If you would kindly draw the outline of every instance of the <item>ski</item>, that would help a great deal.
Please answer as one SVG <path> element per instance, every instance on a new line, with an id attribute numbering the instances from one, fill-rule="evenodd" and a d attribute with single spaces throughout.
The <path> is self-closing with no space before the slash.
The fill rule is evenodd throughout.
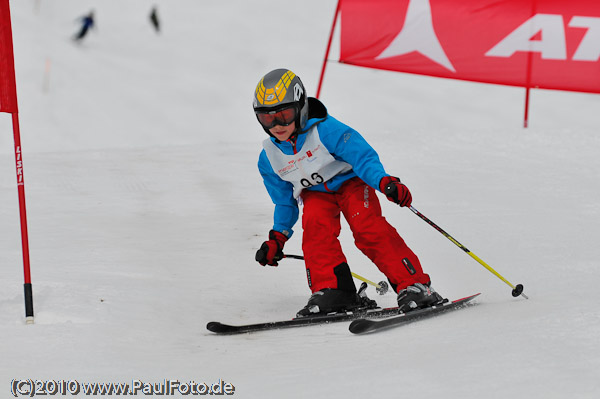
<path id="1" fill-rule="evenodd" d="M 403 313 L 396 307 L 390 308 L 361 309 L 353 311 L 315 316 L 308 316 L 279 321 L 266 322 L 253 324 L 239 325 L 232 325 L 219 322 L 209 322 L 206 327 L 210 331 L 219 334 L 235 334 L 277 329 L 315 325 L 346 321 L 350 321 L 358 319 L 364 319 L 381 318 L 398 315 Z"/>
<path id="2" fill-rule="evenodd" d="M 480 295 L 479 293 L 467 297 L 427 308 L 414 310 L 406 313 L 401 313 L 395 316 L 389 317 L 382 320 L 373 320 L 366 318 L 360 318 L 353 321 L 349 327 L 350 332 L 357 334 L 379 331 L 398 326 L 420 319 L 440 314 L 440 313 L 465 307 L 468 302 Z"/>
<path id="3" fill-rule="evenodd" d="M 446 304 L 426 309 L 412 311 L 406 314 L 397 308 L 399 307 L 367 309 L 361 309 L 353 311 L 315 316 L 309 316 L 284 320 L 242 325 L 232 325 L 214 321 L 207 324 L 206 328 L 213 333 L 227 335 L 297 327 L 325 324 L 347 321 L 371 321 L 375 322 L 375 319 L 384 319 L 383 321 L 375 323 L 382 323 L 396 318 L 392 316 L 402 317 L 406 321 L 436 313 L 458 307 L 474 298 L 479 294 Z"/>

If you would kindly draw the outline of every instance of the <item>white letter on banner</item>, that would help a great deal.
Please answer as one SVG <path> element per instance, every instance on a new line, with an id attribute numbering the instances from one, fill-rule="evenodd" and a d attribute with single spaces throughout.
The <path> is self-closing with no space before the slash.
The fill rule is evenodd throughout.
<path id="1" fill-rule="evenodd" d="M 574 16 L 569 23 L 569 27 L 584 28 L 588 29 L 574 55 L 572 60 L 581 61 L 589 61 L 596 62 L 600 57 L 600 18 L 592 17 Z"/>
<path id="2" fill-rule="evenodd" d="M 516 29 L 485 54 L 486 56 L 509 57 L 518 51 L 529 52 L 541 52 L 541 59 L 551 59 L 566 60 L 566 43 L 563 19 L 562 15 L 540 14 L 536 14 Z M 531 40 L 531 38 L 541 31 L 541 40 Z"/>
<path id="3" fill-rule="evenodd" d="M 454 67 L 448 58 L 441 45 L 434 29 L 429 0 L 410 0 L 402 29 L 390 44 L 375 59 L 377 60 L 399 56 L 413 52 L 417 52 L 421 54 L 451 71 L 456 72 Z"/>

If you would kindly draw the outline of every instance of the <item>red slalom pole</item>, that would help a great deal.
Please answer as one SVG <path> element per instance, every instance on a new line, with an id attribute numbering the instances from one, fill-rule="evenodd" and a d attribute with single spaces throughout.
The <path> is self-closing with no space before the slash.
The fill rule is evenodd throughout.
<path id="1" fill-rule="evenodd" d="M 31 280 L 30 263 L 28 236 L 26 208 L 24 181 L 22 153 L 21 149 L 20 130 L 19 126 L 18 113 L 12 113 L 13 131 L 14 135 L 16 170 L 18 193 L 20 216 L 24 275 L 24 290 L 25 302 L 26 324 L 34 324 L 33 298 Z"/>
<path id="2" fill-rule="evenodd" d="M 530 91 L 530 87 L 528 86 L 527 85 L 525 98 L 524 117 L 524 122 L 523 127 L 526 128 L 528 127 L 529 106 Z"/>
<path id="3" fill-rule="evenodd" d="M 327 62 L 332 42 L 334 32 L 339 12 L 341 3 L 342 0 L 338 0 L 330 33 L 327 47 L 325 56 L 323 62 L 320 77 L 316 94 L 316 98 L 319 98 L 323 80 Z"/>
<path id="4" fill-rule="evenodd" d="M 528 129 L 529 123 L 529 113 L 530 91 L 531 86 L 532 64 L 532 54 L 531 49 L 528 54 L 527 69 L 527 77 L 525 99 L 524 114 L 524 118 L 523 127 Z M 533 0 L 532 5 L 531 16 L 536 15 L 537 1 Z"/>
<path id="5" fill-rule="evenodd" d="M 9 0 L 0 0 L 0 112 L 10 113 L 12 117 L 15 149 L 15 157 L 21 229 L 23 259 L 26 324 L 33 324 L 34 318 L 29 253 L 24 183 L 22 154 L 18 114 L 12 34 Z"/>

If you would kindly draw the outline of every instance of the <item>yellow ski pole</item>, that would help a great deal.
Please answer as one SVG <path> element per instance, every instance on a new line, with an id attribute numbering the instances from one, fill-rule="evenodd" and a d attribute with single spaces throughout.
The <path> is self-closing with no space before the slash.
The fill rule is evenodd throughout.
<path id="1" fill-rule="evenodd" d="M 520 295 L 527 299 L 530 299 L 523 292 L 523 285 L 521 284 L 513 285 L 485 262 L 463 245 L 459 242 L 437 225 L 425 216 L 412 206 L 410 206 L 410 210 L 415 214 L 434 228 L 443 235 L 460 248 L 484 267 L 493 274 L 513 289 L 512 292 L 513 297 L 517 297 Z"/>
<path id="2" fill-rule="evenodd" d="M 357 279 L 371 285 L 375 287 L 377 292 L 381 295 L 383 295 L 388 292 L 389 286 L 387 282 L 383 281 L 375 283 L 351 271 L 352 276 Z M 304 260 L 304 256 L 298 255 L 284 254 L 283 257 L 286 258 Z"/>

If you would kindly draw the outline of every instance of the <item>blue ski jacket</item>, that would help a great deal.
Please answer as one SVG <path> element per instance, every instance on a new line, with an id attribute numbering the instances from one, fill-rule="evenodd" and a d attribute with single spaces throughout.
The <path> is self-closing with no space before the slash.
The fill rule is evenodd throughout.
<path id="1" fill-rule="evenodd" d="M 295 142 L 290 140 L 282 142 L 271 136 L 270 140 L 285 154 L 292 155 L 301 149 L 306 139 L 306 132 L 315 127 L 321 141 L 326 148 L 336 159 L 352 165 L 352 170 L 337 175 L 325 182 L 304 189 L 331 193 L 335 193 L 341 186 L 346 181 L 357 176 L 370 186 L 378 190 L 381 179 L 387 175 L 377 153 L 357 131 L 328 115 L 326 108 L 320 101 L 314 98 L 309 98 L 309 115 L 305 128 L 297 136 Z M 258 167 L 263 179 L 267 191 L 275 205 L 273 230 L 280 232 L 289 237 L 293 234 L 292 228 L 298 220 L 299 212 L 298 202 L 293 195 L 293 186 L 290 182 L 282 180 L 273 169 L 264 148 L 259 156 Z"/>

